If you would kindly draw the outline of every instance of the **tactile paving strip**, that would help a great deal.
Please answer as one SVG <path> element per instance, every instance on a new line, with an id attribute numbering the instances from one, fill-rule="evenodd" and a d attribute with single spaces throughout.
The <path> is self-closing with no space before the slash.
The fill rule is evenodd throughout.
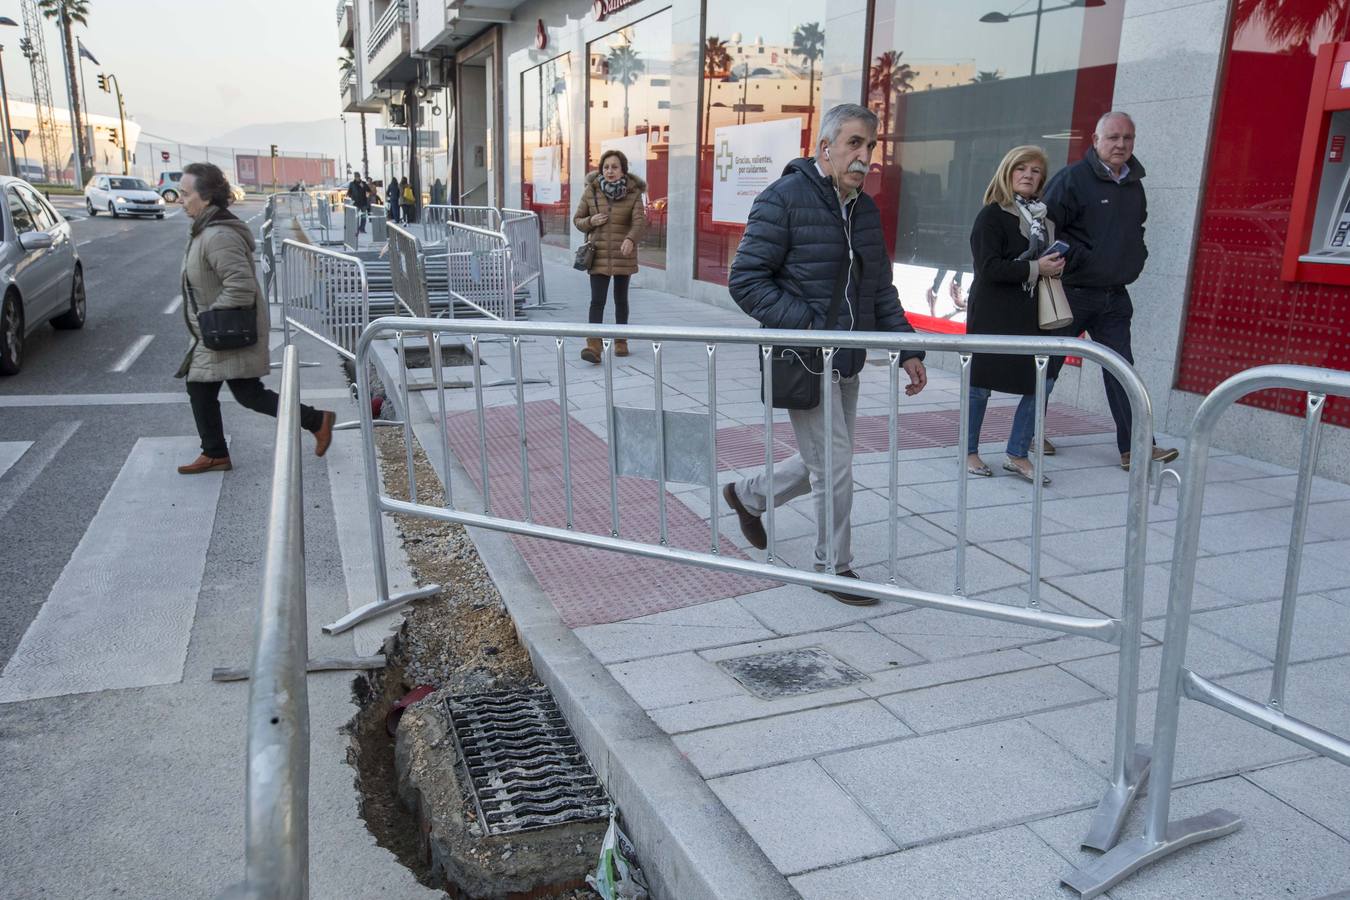
<path id="1" fill-rule="evenodd" d="M 467 771 L 480 823 L 488 834 L 502 834 L 539 829 L 571 822 L 603 819 L 609 815 L 610 802 L 549 692 L 541 688 L 456 696 L 445 700 L 457 747 Z"/>

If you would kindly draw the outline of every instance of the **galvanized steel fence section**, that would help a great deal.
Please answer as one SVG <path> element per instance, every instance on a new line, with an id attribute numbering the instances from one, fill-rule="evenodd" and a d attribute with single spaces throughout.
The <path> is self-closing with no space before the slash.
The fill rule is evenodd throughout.
<path id="1" fill-rule="evenodd" d="M 537 306 L 547 303 L 542 253 L 542 233 L 538 214 L 532 211 L 504 208 L 502 212 L 502 231 L 512 251 L 513 289 L 517 291 L 529 288 L 531 284 L 537 285 L 538 297 Z"/>
<path id="2" fill-rule="evenodd" d="M 1241 719 L 1345 765 L 1350 765 L 1350 739 L 1289 715 L 1286 692 L 1303 548 L 1319 444 L 1321 417 L 1327 395 L 1350 397 L 1350 373 L 1295 365 L 1269 365 L 1237 373 L 1215 388 L 1200 405 L 1193 422 L 1181 484 L 1154 731 L 1154 772 L 1149 794 L 1144 834 L 1120 844 L 1091 864 L 1073 870 L 1062 880 L 1086 899 L 1099 896 L 1138 870 L 1189 845 L 1230 834 L 1243 826 L 1239 816 L 1223 808 L 1178 821 L 1168 821 L 1181 701 L 1184 696 Z M 1210 680 L 1185 666 L 1209 453 L 1214 430 L 1224 411 L 1245 395 L 1274 387 L 1307 392 L 1305 428 L 1286 564 L 1271 688 L 1265 701 L 1252 699 Z"/>
<path id="3" fill-rule="evenodd" d="M 1100 364 L 1121 382 L 1133 409 L 1132 453 L 1135 459 L 1149 459 L 1153 418 L 1146 389 L 1128 362 L 1099 344 L 1069 338 L 785 331 L 771 331 L 774 342 L 824 349 L 823 391 L 827 397 L 835 343 L 887 353 L 889 381 L 890 579 L 887 583 L 862 582 L 837 575 L 831 558 L 824 573 L 776 565 L 776 533 L 772 505 L 764 517 L 768 535 L 767 561 L 741 559 L 719 552 L 718 515 L 721 499 L 717 474 L 717 359 L 738 349 L 758 351 L 767 390 L 771 390 L 772 368 L 764 330 L 482 322 L 381 318 L 371 324 L 358 343 L 356 364 L 374 553 L 383 566 L 382 514 L 406 514 L 792 583 L 823 590 L 840 591 L 1088 637 L 1120 646 L 1112 769 L 1109 787 L 1082 843 L 1101 850 L 1114 845 L 1132 800 L 1148 774 L 1148 750 L 1135 742 L 1147 516 L 1149 465 L 1134 466 L 1130 473 L 1124 549 L 1124 583 L 1121 618 L 1072 616 L 1040 609 L 1038 559 L 1032 564 L 1025 607 L 965 597 L 965 443 L 972 352 L 1008 353 L 1035 357 L 1037 410 L 1032 515 L 1032 549 L 1039 555 L 1042 497 L 1041 479 L 1046 367 L 1050 355 L 1077 355 Z M 368 361 L 375 340 L 423 335 L 429 347 L 449 333 L 469 335 L 482 481 L 481 512 L 455 508 L 443 404 L 439 424 L 443 469 L 444 506 L 416 503 L 416 487 L 410 477 L 408 501 L 384 495 L 378 476 L 369 403 Z M 902 587 L 897 577 L 898 416 L 901 348 L 956 351 L 962 360 L 961 437 L 953 460 L 960 500 L 953 593 L 943 594 Z M 706 424 L 688 429 L 707 433 L 700 459 L 690 460 L 705 478 L 710 515 L 705 552 L 678 548 L 667 541 L 666 486 L 671 467 L 664 409 L 663 346 L 693 342 L 706 356 Z M 613 381 L 615 340 L 650 341 L 654 360 L 652 410 L 646 410 L 656 436 L 645 463 L 658 489 L 660 540 L 654 543 L 624 537 L 618 499 L 619 458 Z M 609 532 L 587 533 L 574 528 L 567 389 L 567 342 L 602 337 L 609 467 Z M 552 339 L 556 344 L 558 405 L 561 411 L 561 465 L 566 518 L 562 527 L 535 522 L 530 505 L 531 447 L 527 441 L 520 343 L 526 338 Z M 508 337 L 517 421 L 518 469 L 525 518 L 506 518 L 493 513 L 489 483 L 481 347 L 488 334 Z M 390 598 L 382 571 L 378 601 L 324 630 L 340 630 L 400 605 L 410 597 Z M 764 446 L 770 496 L 774 469 L 774 409 L 765 407 Z M 825 470 L 831 470 L 830 404 L 825 404 Z M 433 352 L 431 360 L 436 386 L 443 384 L 440 355 Z M 406 387 L 407 369 L 392 376 Z M 411 449 L 413 435 L 405 424 L 405 440 Z"/>
<path id="4" fill-rule="evenodd" d="M 286 345 L 291 345 L 291 328 L 297 329 L 321 341 L 348 359 L 354 359 L 357 342 L 370 319 L 367 277 L 363 261 L 355 257 L 287 239 L 283 244 L 283 258 L 277 282 L 281 301 Z"/>

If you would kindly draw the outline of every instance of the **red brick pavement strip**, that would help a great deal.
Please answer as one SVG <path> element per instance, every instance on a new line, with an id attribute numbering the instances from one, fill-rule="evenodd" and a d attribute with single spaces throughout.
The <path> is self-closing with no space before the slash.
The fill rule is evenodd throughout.
<path id="1" fill-rule="evenodd" d="M 619 621 L 775 587 L 776 582 L 734 575 L 694 566 L 640 558 L 543 539 L 516 536 L 513 542 L 569 627 Z M 526 431 L 530 476 L 531 517 L 536 523 L 565 527 L 560 408 L 553 400 L 526 403 Z M 582 423 L 569 419 L 574 529 L 589 533 L 610 533 L 608 452 L 606 443 Z M 516 407 L 500 405 L 484 412 L 491 506 L 495 515 L 523 521 L 525 515 Z M 623 476 L 618 482 L 621 537 L 654 544 L 660 536 L 656 483 Z M 901 450 L 955 445 L 958 409 L 907 413 L 899 415 L 898 440 Z M 732 426 L 718 431 L 718 462 L 721 470 L 759 465 L 764 459 L 762 426 Z M 670 546 L 699 551 L 709 551 L 711 537 L 708 522 L 667 491 L 667 528 Z M 450 415 L 447 428 L 450 445 L 477 487 L 482 489 L 476 412 Z M 1050 406 L 1046 431 L 1052 436 L 1098 433 L 1112 429 L 1111 420 L 1068 407 Z M 858 453 L 885 452 L 889 446 L 889 421 L 887 416 L 862 416 L 855 426 L 855 446 Z M 983 433 L 986 441 L 1007 438 L 1013 407 L 989 408 Z M 796 451 L 790 422 L 775 422 L 775 458 L 781 460 Z M 739 559 L 748 558 L 723 536 L 718 552 Z"/>

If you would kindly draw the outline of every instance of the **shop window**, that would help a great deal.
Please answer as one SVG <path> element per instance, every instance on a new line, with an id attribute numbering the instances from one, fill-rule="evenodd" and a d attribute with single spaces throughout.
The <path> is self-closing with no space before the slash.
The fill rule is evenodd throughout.
<path id="1" fill-rule="evenodd" d="M 539 214 L 543 229 L 543 242 L 567 248 L 571 226 L 568 138 L 570 54 L 565 54 L 527 70 L 521 74 L 522 206 Z"/>
<path id="2" fill-rule="evenodd" d="M 1313 92 L 1315 54 L 1323 43 L 1350 40 L 1350 25 L 1344 4 L 1327 0 L 1292 0 L 1278 9 L 1260 4 L 1238 4 L 1231 16 L 1200 214 L 1180 358 L 1178 388 L 1206 393 L 1232 374 L 1262 364 L 1289 363 L 1350 371 L 1350 286 L 1282 281 L 1280 272 L 1309 94 Z M 1245 404 L 1302 415 L 1302 395 L 1289 391 L 1267 391 L 1247 397 Z M 1322 421 L 1350 427 L 1350 401 L 1329 396 Z"/>
<path id="3" fill-rule="evenodd" d="M 1053 171 L 1079 159 L 1089 146 L 1096 119 L 1111 106 L 1124 0 L 1110 0 L 1090 8 L 1072 4 L 1005 14 L 988 0 L 953 0 L 940 4 L 917 0 L 876 0 L 865 86 L 866 104 L 881 118 L 880 137 L 865 188 L 880 206 L 886 244 L 894 259 L 895 282 L 910 321 L 923 330 L 962 332 L 972 278 L 969 233 L 987 185 L 1007 149 L 1033 143 L 1046 149 Z"/>
<path id="4" fill-rule="evenodd" d="M 612 148 L 622 151 L 629 161 L 629 170 L 647 182 L 646 204 L 647 232 L 637 251 L 640 265 L 665 268 L 667 226 L 672 12 L 668 9 L 600 37 L 588 45 L 589 96 L 593 99 L 604 98 L 598 109 L 593 103 L 588 121 L 587 170 L 595 171 L 602 153 Z"/>
<path id="5" fill-rule="evenodd" d="M 702 57 L 703 95 L 702 103 L 695 273 L 698 279 L 725 285 L 754 195 L 778 177 L 789 160 L 810 154 L 819 119 L 826 16 L 826 0 L 779 0 L 769 16 L 757 4 L 708 3 Z"/>

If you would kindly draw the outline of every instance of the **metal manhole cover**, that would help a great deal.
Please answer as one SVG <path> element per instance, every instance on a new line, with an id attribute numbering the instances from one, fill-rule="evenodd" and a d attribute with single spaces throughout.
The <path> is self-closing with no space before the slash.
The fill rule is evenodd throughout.
<path id="1" fill-rule="evenodd" d="M 857 670 L 817 646 L 764 653 L 719 661 L 715 663 L 755 695 L 766 700 L 802 695 L 851 685 L 870 680 L 869 676 Z"/>
<path id="2" fill-rule="evenodd" d="M 543 828 L 568 822 L 600 819 L 609 816 L 610 802 L 548 690 L 538 689 L 455 696 L 445 700 L 459 753 L 466 766 L 480 823 L 487 834 L 500 834 Z"/>

